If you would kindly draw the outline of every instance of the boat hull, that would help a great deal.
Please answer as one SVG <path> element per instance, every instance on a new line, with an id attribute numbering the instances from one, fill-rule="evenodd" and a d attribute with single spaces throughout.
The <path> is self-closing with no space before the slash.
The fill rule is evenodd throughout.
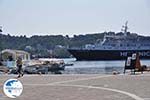
<path id="1" fill-rule="evenodd" d="M 80 61 L 83 60 L 123 60 L 127 59 L 127 57 L 132 55 L 134 53 L 139 53 L 140 57 L 140 59 L 150 59 L 150 50 L 81 50 L 83 49 L 79 50 L 73 49 L 68 49 L 68 50 L 76 59 Z"/>

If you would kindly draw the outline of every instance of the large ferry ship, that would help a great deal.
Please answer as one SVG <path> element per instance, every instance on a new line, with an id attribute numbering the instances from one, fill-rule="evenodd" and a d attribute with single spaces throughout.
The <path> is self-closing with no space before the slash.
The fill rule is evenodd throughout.
<path id="1" fill-rule="evenodd" d="M 137 34 L 132 34 L 129 32 L 127 32 L 128 28 L 127 24 L 129 23 L 127 21 L 123 27 L 122 32 L 124 34 L 117 34 L 105 35 L 102 41 L 100 41 L 94 44 L 87 44 L 82 48 L 69 48 L 68 51 L 78 60 L 123 60 L 127 59 L 127 57 L 132 55 L 134 53 L 139 53 L 140 59 L 150 59 L 150 37 L 142 36 L 141 36 Z"/>

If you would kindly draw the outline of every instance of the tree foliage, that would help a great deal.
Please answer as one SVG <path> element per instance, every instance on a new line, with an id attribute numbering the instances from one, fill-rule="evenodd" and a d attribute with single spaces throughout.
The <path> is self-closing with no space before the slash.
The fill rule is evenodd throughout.
<path id="1" fill-rule="evenodd" d="M 102 33 L 99 33 L 83 35 L 74 35 L 74 37 L 69 37 L 68 35 L 64 36 L 60 35 L 55 35 L 37 36 L 37 35 L 27 38 L 29 37 L 23 36 L 12 36 L 8 34 L 9 35 L 0 34 L 0 50 L 7 49 L 16 49 L 28 51 L 28 52 L 37 57 L 48 57 L 52 56 L 61 57 L 68 57 L 71 55 L 67 52 L 67 48 L 70 47 L 82 47 L 86 44 L 93 44 L 99 39 L 103 39 L 104 35 L 109 34 L 116 34 L 113 32 L 106 32 Z M 122 33 L 117 33 L 120 34 Z"/>

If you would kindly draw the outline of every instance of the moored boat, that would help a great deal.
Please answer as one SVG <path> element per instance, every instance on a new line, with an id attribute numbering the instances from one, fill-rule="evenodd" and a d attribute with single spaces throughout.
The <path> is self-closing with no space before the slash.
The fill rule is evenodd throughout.
<path id="1" fill-rule="evenodd" d="M 82 48 L 69 48 L 68 51 L 78 60 L 124 60 L 129 56 L 130 56 L 134 53 L 139 53 L 140 59 L 150 59 L 150 37 L 142 36 L 141 36 L 137 34 L 132 34 L 126 30 L 128 30 L 127 22 L 126 22 L 122 30 L 124 31 L 119 34 L 113 34 L 105 35 L 103 39 L 103 40 L 100 41 L 94 44 L 87 44 Z"/>

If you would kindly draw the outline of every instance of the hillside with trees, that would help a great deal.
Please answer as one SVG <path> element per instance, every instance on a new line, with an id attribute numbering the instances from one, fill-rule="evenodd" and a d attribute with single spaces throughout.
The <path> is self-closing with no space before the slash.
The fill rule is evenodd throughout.
<path id="1" fill-rule="evenodd" d="M 0 34 L 0 51 L 6 49 L 15 49 L 29 51 L 27 52 L 31 53 L 32 57 L 58 57 L 60 58 L 65 57 L 69 57 L 71 56 L 69 52 L 68 53 L 67 48 L 78 47 L 82 47 L 86 44 L 93 44 L 98 40 L 99 40 L 103 39 L 104 35 L 109 34 L 116 34 L 113 32 L 106 32 L 102 33 L 99 33 L 83 35 L 75 35 L 72 37 L 67 36 L 69 35 L 64 36 L 60 35 L 54 35 L 38 36 L 36 35 L 31 37 L 21 36 L 12 36 L 8 34 L 9 35 Z M 121 33 L 116 33 L 119 34 L 123 34 Z"/>

